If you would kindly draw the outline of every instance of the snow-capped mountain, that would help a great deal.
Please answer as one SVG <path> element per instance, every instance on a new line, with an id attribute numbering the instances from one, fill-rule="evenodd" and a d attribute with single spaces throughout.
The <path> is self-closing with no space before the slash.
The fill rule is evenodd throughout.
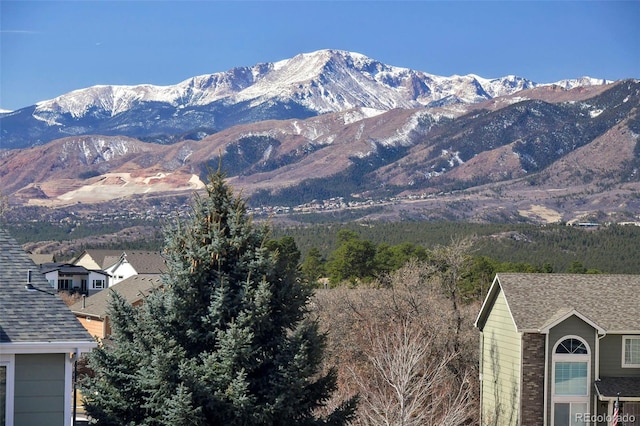
<path id="1" fill-rule="evenodd" d="M 139 85 L 133 86 L 95 86 L 74 91 L 1 116 L 3 148 L 16 148 L 39 145 L 64 136 L 93 134 L 129 136 L 164 143 L 171 143 L 186 138 L 199 138 L 236 125 L 271 119 L 306 118 L 322 114 L 358 108 L 366 108 L 384 111 L 400 108 L 417 108 L 474 103 L 532 88 L 539 85 L 522 77 L 512 76 L 490 79 L 473 75 L 444 77 L 385 64 L 357 53 L 337 50 L 320 50 L 277 62 L 234 68 L 229 71 L 194 77 L 170 86 Z M 586 78 L 560 81 L 563 88 L 605 83 L 601 80 Z"/>
<path id="2" fill-rule="evenodd" d="M 83 211 L 112 209 L 119 211 L 134 205 L 146 212 L 163 203 L 167 211 L 176 206 L 170 199 L 201 188 L 211 168 L 222 164 L 232 185 L 243 192 L 254 206 L 298 206 L 315 201 L 342 198 L 360 202 L 370 199 L 408 215 L 406 208 L 416 208 L 416 217 L 437 219 L 516 220 L 542 212 L 552 212 L 551 217 L 572 220 L 593 214 L 637 219 L 640 203 L 635 195 L 640 189 L 640 80 L 627 80 L 566 90 L 558 86 L 543 86 L 471 105 L 452 105 L 436 108 L 396 108 L 389 111 L 362 107 L 300 119 L 262 121 L 236 125 L 198 140 L 189 138 L 163 145 L 120 135 L 85 135 L 64 137 L 29 149 L 0 150 L 0 187 L 13 206 L 67 208 L 75 212 L 81 202 Z M 509 84 L 521 84 L 514 77 Z M 119 116 L 134 117 L 126 111 Z"/>

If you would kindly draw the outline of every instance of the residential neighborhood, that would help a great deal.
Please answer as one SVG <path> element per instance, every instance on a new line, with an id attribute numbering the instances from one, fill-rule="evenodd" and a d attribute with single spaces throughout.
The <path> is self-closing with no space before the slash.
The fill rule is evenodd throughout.
<path id="1" fill-rule="evenodd" d="M 478 407 L 480 425 L 614 425 L 614 412 L 620 414 L 626 426 L 640 426 L 640 305 L 636 296 L 640 293 L 640 275 L 594 274 L 501 273 L 496 274 L 480 309 L 474 324 L 480 335 Z M 0 305 L 0 377 L 5 425 L 71 425 L 83 409 L 76 395 L 76 361 L 113 334 L 108 309 L 112 294 L 116 293 L 133 307 L 140 307 L 155 291 L 163 291 L 162 273 L 166 270 L 165 261 L 159 252 L 128 250 L 86 250 L 68 263 L 54 262 L 51 256 L 35 257 L 25 252 L 6 231 L 0 229 Z M 68 307 L 56 296 L 65 292 L 78 295 Z M 46 384 L 46 391 L 35 391 Z"/>
<path id="2" fill-rule="evenodd" d="M 158 252 L 106 250 L 87 250 L 69 263 L 53 262 L 53 256 L 27 254 L 7 231 L 0 228 L 0 417 L 0 424 L 34 426 L 72 425 L 81 408 L 74 397 L 76 393 L 76 362 L 80 357 L 95 348 L 100 340 L 110 336 L 108 317 L 106 313 L 110 293 L 107 289 L 115 290 L 134 305 L 139 305 L 144 297 L 160 286 L 160 274 L 164 269 L 164 261 Z M 81 295 L 81 300 L 70 308 L 57 295 L 62 292 Z"/>
<path id="3" fill-rule="evenodd" d="M 122 281 L 140 274 L 159 275 L 166 270 L 164 260 L 159 252 L 133 250 L 129 251 L 117 250 L 86 250 L 68 263 L 54 262 L 44 262 L 39 264 L 39 272 L 44 274 L 51 288 L 57 291 L 66 291 L 91 296 Z M 32 258 L 39 259 L 32 254 Z"/>
<path id="4" fill-rule="evenodd" d="M 38 273 L 38 267 L 21 247 L 4 229 L 0 229 L 0 424 L 34 426 L 70 426 L 74 416 L 72 398 L 75 385 L 74 366 L 79 357 L 97 346 L 96 340 L 86 331 L 48 283 L 44 275 Z"/>

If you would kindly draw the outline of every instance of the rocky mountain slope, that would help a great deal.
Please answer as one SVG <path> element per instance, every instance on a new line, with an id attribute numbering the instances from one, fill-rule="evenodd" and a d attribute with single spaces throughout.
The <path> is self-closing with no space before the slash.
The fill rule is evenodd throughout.
<path id="1" fill-rule="evenodd" d="M 381 111 L 473 103 L 510 94 L 539 85 L 525 78 L 515 76 L 487 79 L 474 75 L 443 77 L 419 71 L 387 65 L 357 53 L 335 50 L 323 50 L 302 54 L 283 61 L 257 64 L 251 67 L 240 67 L 224 72 L 194 77 L 172 86 L 139 85 L 135 86 L 98 86 L 77 90 L 10 113 L 0 113 L 2 148 L 7 149 L 37 146 L 62 137 L 85 135 L 125 136 L 166 144 L 186 139 L 197 140 L 233 126 L 267 120 L 303 119 L 328 113 L 345 111 L 354 108 L 368 108 Z M 557 86 L 565 88 L 599 85 L 607 82 L 586 78 L 558 81 Z"/>
<path id="2" fill-rule="evenodd" d="M 62 138 L 34 148 L 4 151 L 0 156 L 0 184 L 13 205 L 34 205 L 72 209 L 80 203 L 101 212 L 121 199 L 143 205 L 146 199 L 189 193 L 201 188 L 209 170 L 222 164 L 235 187 L 249 197 L 251 206 L 313 206 L 320 210 L 326 209 L 331 200 L 340 199 L 343 207 L 381 206 L 374 215 L 383 219 L 459 219 L 483 221 L 514 220 L 546 221 L 594 219 L 626 221 L 640 218 L 640 81 L 628 80 L 606 85 L 565 89 L 558 86 L 535 88 L 474 104 L 424 108 L 393 109 L 387 112 L 362 107 L 303 119 L 271 120 L 235 126 L 199 140 L 185 140 L 167 146 L 120 136 L 81 136 Z"/>

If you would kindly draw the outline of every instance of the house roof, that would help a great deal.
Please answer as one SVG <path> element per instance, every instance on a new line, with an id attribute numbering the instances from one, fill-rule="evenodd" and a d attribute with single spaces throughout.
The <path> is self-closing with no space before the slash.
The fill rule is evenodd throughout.
<path id="1" fill-rule="evenodd" d="M 131 264 L 138 274 L 158 274 L 166 271 L 166 266 L 163 258 L 160 252 L 154 251 L 128 250 L 111 250 L 89 249 L 83 252 L 74 262 L 75 263 L 82 255 L 86 255 L 90 257 L 104 270 L 114 265 L 125 255 L 128 262 Z"/>
<path id="2" fill-rule="evenodd" d="M 40 265 L 40 272 L 44 274 L 54 271 L 64 274 L 81 275 L 87 275 L 92 272 L 98 273 L 104 275 L 109 275 L 103 271 L 93 271 L 89 270 L 83 266 L 70 264 L 60 263 L 46 263 Z"/>
<path id="3" fill-rule="evenodd" d="M 126 257 L 126 260 L 131 264 L 138 274 L 159 274 L 166 271 L 166 266 L 165 261 L 160 252 L 131 250 L 127 250 L 123 252 Z"/>
<path id="4" fill-rule="evenodd" d="M 52 254 L 40 254 L 28 253 L 28 256 L 38 265 L 46 263 L 53 263 L 54 261 L 54 255 Z"/>
<path id="5" fill-rule="evenodd" d="M 478 316 L 476 326 L 482 329 L 496 297 L 502 290 L 515 325 L 519 332 L 541 332 L 567 316 L 575 314 L 591 324 L 602 332 L 640 332 L 640 305 L 637 301 L 640 293 L 640 275 L 590 274 L 541 274 L 519 273 L 498 273 Z"/>
<path id="6" fill-rule="evenodd" d="M 83 255 L 90 257 L 100 268 L 105 269 L 110 266 L 113 265 L 122 254 L 124 252 L 121 250 L 113 250 L 91 249 L 87 249 L 71 262 L 75 264 Z"/>
<path id="7" fill-rule="evenodd" d="M 66 342 L 86 343 L 95 344 L 94 340 L 75 317 L 61 299 L 56 296 L 53 289 L 49 286 L 44 276 L 38 272 L 38 267 L 21 247 L 9 234 L 5 229 L 0 228 L 0 344 L 44 343 L 51 344 Z M 38 291 L 28 291 L 25 287 L 30 278 L 32 286 Z"/>
<path id="8" fill-rule="evenodd" d="M 155 288 L 161 287 L 161 277 L 157 274 L 144 274 L 132 276 L 106 289 L 92 295 L 72 305 L 70 308 L 73 313 L 77 315 L 83 315 L 104 318 L 107 312 L 111 296 L 112 291 L 116 292 L 132 304 L 144 298 Z"/>
<path id="9" fill-rule="evenodd" d="M 595 386 L 600 400 L 615 400 L 618 396 L 622 400 L 631 399 L 640 401 L 640 377 L 603 377 L 599 380 L 595 381 Z"/>

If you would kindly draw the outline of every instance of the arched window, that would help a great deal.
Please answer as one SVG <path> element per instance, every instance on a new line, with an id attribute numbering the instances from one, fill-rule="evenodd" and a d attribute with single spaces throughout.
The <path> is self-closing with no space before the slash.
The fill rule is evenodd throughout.
<path id="1" fill-rule="evenodd" d="M 556 343 L 553 352 L 553 385 L 552 389 L 553 405 L 553 426 L 569 426 L 587 424 L 582 421 L 583 415 L 589 412 L 590 368 L 590 351 L 586 341 L 576 336 L 565 336 Z"/>
<path id="2" fill-rule="evenodd" d="M 583 354 L 588 355 L 588 351 L 586 346 L 584 342 L 576 338 L 568 338 L 561 341 L 557 346 L 555 352 L 557 354 Z"/>

